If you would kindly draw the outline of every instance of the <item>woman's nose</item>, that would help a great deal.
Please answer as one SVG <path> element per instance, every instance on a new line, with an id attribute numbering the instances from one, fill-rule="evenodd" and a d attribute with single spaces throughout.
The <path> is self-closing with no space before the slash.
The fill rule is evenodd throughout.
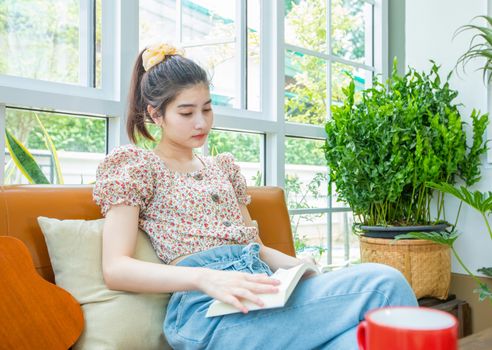
<path id="1" fill-rule="evenodd" d="M 206 126 L 206 122 L 205 117 L 204 115 L 200 113 L 197 117 L 195 123 L 195 128 L 198 129 L 202 129 Z"/>

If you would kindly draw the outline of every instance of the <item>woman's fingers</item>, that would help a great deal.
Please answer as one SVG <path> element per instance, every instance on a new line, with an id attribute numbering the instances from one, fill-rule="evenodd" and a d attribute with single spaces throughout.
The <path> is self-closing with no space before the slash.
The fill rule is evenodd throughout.
<path id="1" fill-rule="evenodd" d="M 244 282 L 242 286 L 247 289 L 254 293 L 260 294 L 263 293 L 275 293 L 279 290 L 277 286 L 268 284 L 264 284 L 249 282 Z"/>
<path id="2" fill-rule="evenodd" d="M 252 274 L 244 273 L 246 281 L 261 283 L 273 285 L 279 285 L 280 281 L 276 279 L 270 277 L 266 274 Z"/>
<path id="3" fill-rule="evenodd" d="M 261 307 L 265 306 L 264 305 L 264 302 L 257 295 L 246 289 L 240 288 L 234 288 L 233 290 L 233 294 L 242 298 L 250 301 L 256 304 Z"/>
<path id="4" fill-rule="evenodd" d="M 232 305 L 241 311 L 241 312 L 246 313 L 248 312 L 248 309 L 240 302 L 238 298 L 231 294 L 230 294 L 226 296 L 221 300 L 227 303 Z"/>

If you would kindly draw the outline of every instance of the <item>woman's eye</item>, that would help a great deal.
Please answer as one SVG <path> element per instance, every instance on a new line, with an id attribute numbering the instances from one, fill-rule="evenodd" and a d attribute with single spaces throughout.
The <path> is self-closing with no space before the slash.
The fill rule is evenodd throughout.
<path id="1" fill-rule="evenodd" d="M 205 109 L 202 111 L 207 112 L 212 111 L 211 107 L 210 109 Z"/>
<path id="2" fill-rule="evenodd" d="M 183 116 L 190 116 L 193 114 L 191 113 L 179 113 Z"/>

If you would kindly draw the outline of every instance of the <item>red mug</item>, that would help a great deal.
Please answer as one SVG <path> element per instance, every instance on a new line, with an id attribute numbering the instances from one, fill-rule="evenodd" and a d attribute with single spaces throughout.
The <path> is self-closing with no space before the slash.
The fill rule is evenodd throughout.
<path id="1" fill-rule="evenodd" d="M 386 307 L 372 310 L 365 315 L 365 320 L 360 323 L 357 330 L 357 339 L 360 350 L 457 350 L 458 327 L 458 323 L 455 317 L 448 313 L 430 308 L 420 307 Z"/>

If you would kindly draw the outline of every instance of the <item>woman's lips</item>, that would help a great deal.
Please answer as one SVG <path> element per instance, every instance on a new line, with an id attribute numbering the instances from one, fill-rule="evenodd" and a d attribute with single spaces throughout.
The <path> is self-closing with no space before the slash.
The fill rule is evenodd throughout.
<path id="1" fill-rule="evenodd" d="M 199 139 L 203 138 L 207 135 L 205 134 L 202 134 L 198 135 L 192 136 L 192 138 Z"/>

